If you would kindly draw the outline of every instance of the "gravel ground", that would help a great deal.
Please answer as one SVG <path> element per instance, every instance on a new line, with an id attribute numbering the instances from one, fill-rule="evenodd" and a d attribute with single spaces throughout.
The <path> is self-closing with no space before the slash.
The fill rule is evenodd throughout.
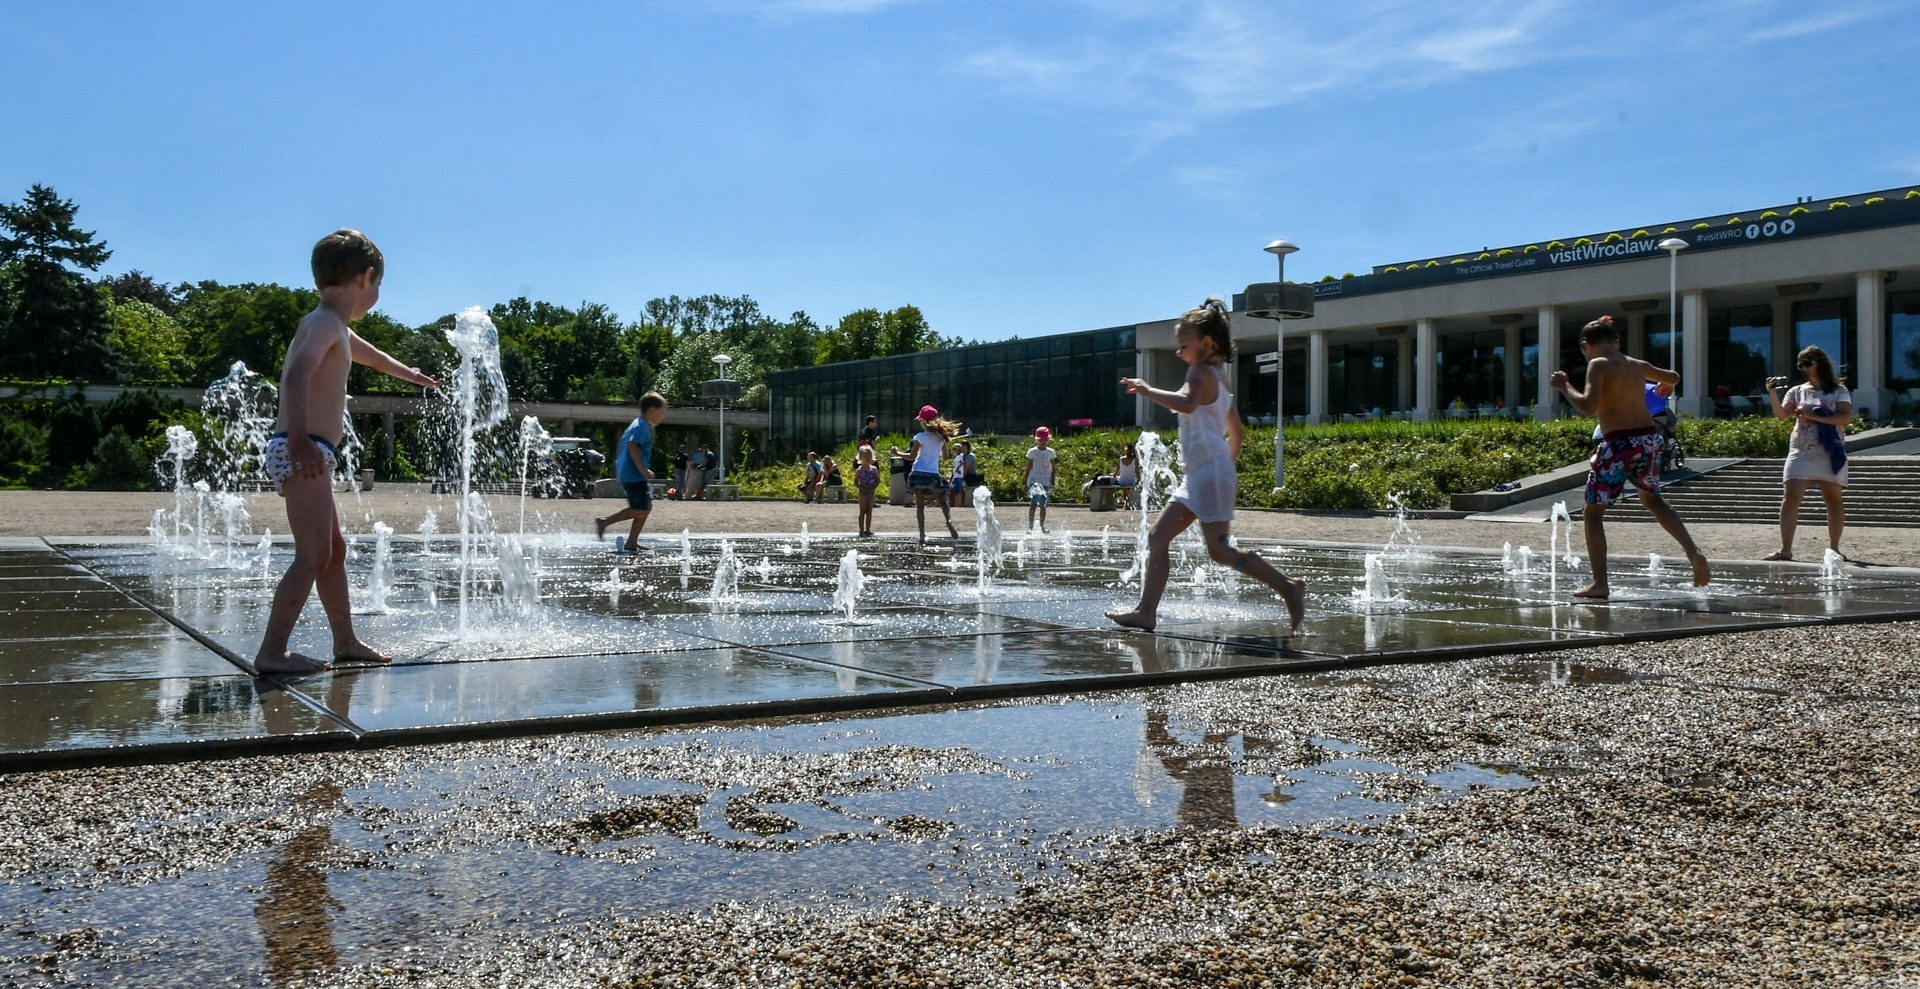
<path id="1" fill-rule="evenodd" d="M 1130 718 L 1164 726 L 1156 764 L 1181 767 L 1182 815 L 1160 827 L 1114 826 L 1112 808 L 1133 805 L 1128 779 L 1111 780 L 1118 804 L 1087 803 L 1078 825 L 1040 824 L 1043 808 L 1085 799 L 1052 783 L 1075 765 L 1133 761 L 1077 740 L 984 732 L 964 745 L 928 734 L 957 712 L 911 712 L 805 723 L 833 746 L 769 744 L 768 726 L 610 733 L 174 766 L 21 774 L 0 779 L 0 983 L 402 986 L 746 985 L 1507 986 L 1920 986 L 1920 623 L 1792 629 L 1308 677 L 1265 677 L 969 708 L 981 720 Z M 2 493 L 0 532 L 138 532 L 155 496 Z M 661 529 L 794 531 L 800 520 L 853 519 L 851 506 L 664 504 Z M 1244 794 L 1326 774 L 1357 751 L 1378 768 L 1340 773 L 1338 810 L 1303 824 L 1242 826 L 1258 808 Z M 1238 528 L 1251 535 L 1379 543 L 1386 519 L 1247 513 Z M 733 895 L 736 873 L 843 850 L 807 897 Z M 415 885 L 457 861 L 461 883 L 417 895 L 436 908 L 382 912 L 387 938 L 367 934 L 375 884 Z M 1417 524 L 1428 545 L 1545 542 L 1539 527 L 1429 520 Z M 927 879 L 856 897 L 845 864 L 893 855 L 926 860 Z M 1701 530 L 1711 556 L 1752 558 L 1772 546 L 1770 525 Z M 700 907 L 658 908 L 675 863 L 705 873 L 722 894 Z M 890 809 L 854 825 L 794 831 L 795 807 L 857 807 L 876 799 Z M 1882 563 L 1920 564 L 1905 530 L 1857 533 L 1861 554 Z M 398 529 L 431 499 L 396 489 L 366 503 Z M 591 865 L 625 877 L 615 886 L 552 886 L 551 871 Z M 1652 526 L 1617 526 L 1616 553 L 1667 552 Z M 1509 774 L 1516 785 L 1447 788 L 1444 774 L 1463 766 Z M 483 910 L 479 902 L 499 889 L 522 891 L 517 912 Z M 1086 532 L 1111 518 L 1063 510 L 1054 524 Z M 541 506 L 577 521 L 605 502 Z M 879 526 L 898 531 L 912 516 L 882 508 Z M 1233 813 L 1184 814 L 1222 796 Z M 252 959 L 239 971 L 219 949 Z M 698 809 L 723 805 L 723 824 Z"/>

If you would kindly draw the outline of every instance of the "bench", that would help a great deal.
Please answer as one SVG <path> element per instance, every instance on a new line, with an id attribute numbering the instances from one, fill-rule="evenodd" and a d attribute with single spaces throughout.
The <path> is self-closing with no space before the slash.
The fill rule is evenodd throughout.
<path id="1" fill-rule="evenodd" d="M 708 484 L 705 489 L 705 499 L 712 500 L 739 501 L 739 489 L 737 484 Z"/>
<path id="2" fill-rule="evenodd" d="M 1131 488 L 1114 484 L 1094 484 L 1089 489 L 1089 510 L 1095 512 L 1112 511 L 1122 507 L 1128 507 Z"/>
<path id="3" fill-rule="evenodd" d="M 830 501 L 836 503 L 845 503 L 847 499 L 845 484 L 829 484 L 822 487 L 821 501 Z"/>

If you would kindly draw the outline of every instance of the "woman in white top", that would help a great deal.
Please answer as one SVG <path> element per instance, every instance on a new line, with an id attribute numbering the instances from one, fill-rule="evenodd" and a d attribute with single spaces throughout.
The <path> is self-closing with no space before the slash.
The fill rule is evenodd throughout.
<path id="1" fill-rule="evenodd" d="M 1176 325 L 1176 354 L 1189 365 L 1185 381 L 1177 391 L 1157 390 L 1138 377 L 1121 379 L 1128 393 L 1138 394 L 1179 414 L 1178 454 L 1183 476 L 1149 535 L 1149 553 L 1139 602 L 1132 611 L 1106 613 L 1118 625 L 1150 631 L 1157 625 L 1157 610 L 1170 572 L 1169 545 L 1174 538 L 1197 520 L 1201 525 L 1211 559 L 1260 580 L 1281 596 L 1288 613 L 1290 630 L 1298 632 L 1304 618 L 1305 581 L 1289 577 L 1253 553 L 1236 549 L 1228 540 L 1237 489 L 1236 459 L 1243 435 L 1224 364 L 1233 354 L 1225 304 L 1211 296 L 1200 306 L 1186 312 Z"/>
<path id="2" fill-rule="evenodd" d="M 1125 501 L 1130 508 L 1135 506 L 1134 496 L 1138 481 L 1138 457 L 1134 443 L 1127 443 L 1117 465 L 1116 482 L 1124 489 Z"/>
<path id="3" fill-rule="evenodd" d="M 1809 346 L 1800 352 L 1795 365 L 1807 376 L 1807 381 L 1780 393 L 1788 379 L 1783 377 L 1768 378 L 1767 389 L 1774 415 L 1794 422 L 1783 472 L 1783 496 L 1779 517 L 1781 548 L 1764 558 L 1768 560 L 1791 560 L 1798 513 L 1806 490 L 1817 483 L 1826 506 L 1829 548 L 1838 553 L 1845 523 L 1843 493 L 1848 482 L 1844 432 L 1854 415 L 1849 391 L 1838 378 L 1828 355 L 1821 347 Z"/>

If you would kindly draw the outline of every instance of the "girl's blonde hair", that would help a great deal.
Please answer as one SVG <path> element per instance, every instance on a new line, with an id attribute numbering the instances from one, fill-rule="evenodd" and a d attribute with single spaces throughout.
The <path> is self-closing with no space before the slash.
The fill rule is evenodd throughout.
<path id="1" fill-rule="evenodd" d="M 857 461 L 865 466 L 876 463 L 876 455 L 872 447 L 867 445 L 861 445 L 857 451 Z"/>
<path id="2" fill-rule="evenodd" d="M 1217 297 L 1208 297 L 1202 304 L 1186 312 L 1177 323 L 1176 329 L 1184 327 L 1213 342 L 1215 352 L 1222 361 L 1233 361 L 1234 351 L 1230 333 L 1230 324 L 1225 303 Z"/>
<path id="3" fill-rule="evenodd" d="M 921 427 L 926 430 L 938 433 L 949 441 L 963 431 L 961 424 L 949 420 L 943 417 L 937 417 L 929 420 L 919 420 Z"/>

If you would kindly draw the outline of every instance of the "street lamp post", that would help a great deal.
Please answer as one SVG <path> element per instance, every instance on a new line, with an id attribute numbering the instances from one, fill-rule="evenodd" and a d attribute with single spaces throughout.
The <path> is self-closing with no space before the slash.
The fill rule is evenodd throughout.
<path id="1" fill-rule="evenodd" d="M 725 398 L 723 390 L 719 403 L 719 445 L 717 453 L 719 484 L 725 484 L 725 443 L 724 420 Z M 733 359 L 725 353 L 713 356 L 713 360 L 718 366 L 718 376 L 721 381 L 726 380 L 727 367 Z"/>
<path id="2" fill-rule="evenodd" d="M 1262 249 L 1274 255 L 1277 263 L 1277 274 L 1274 318 L 1277 326 L 1276 343 L 1276 410 L 1274 446 L 1274 487 L 1276 491 L 1282 487 L 1284 474 L 1284 427 L 1286 419 L 1284 411 L 1284 324 L 1285 318 L 1282 294 L 1285 290 L 1284 265 L 1286 255 L 1296 252 L 1299 248 L 1287 240 L 1275 240 Z"/>
<path id="3" fill-rule="evenodd" d="M 1669 366 L 1678 371 L 1677 351 L 1680 325 L 1680 316 L 1677 307 L 1677 256 L 1679 251 L 1691 246 L 1684 240 L 1676 237 L 1662 240 L 1657 246 L 1670 254 L 1670 261 L 1669 355 Z"/>

